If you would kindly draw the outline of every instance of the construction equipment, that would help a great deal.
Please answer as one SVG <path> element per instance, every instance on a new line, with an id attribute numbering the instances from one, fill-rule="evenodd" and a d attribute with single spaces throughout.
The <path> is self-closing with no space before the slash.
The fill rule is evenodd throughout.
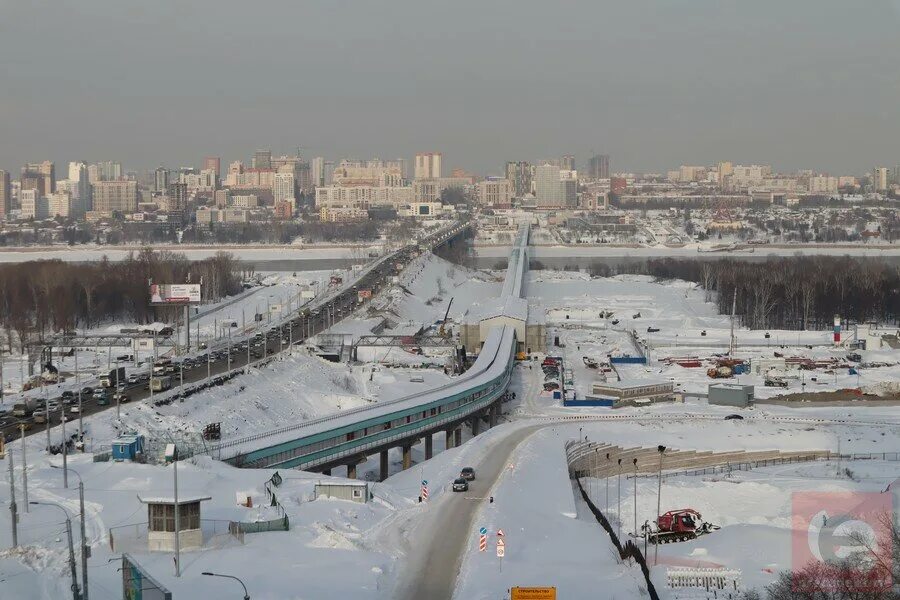
<path id="1" fill-rule="evenodd" d="M 655 526 L 645 522 L 641 529 L 642 533 L 641 537 L 645 537 L 651 544 L 680 542 L 691 540 L 719 529 L 719 526 L 703 521 L 700 513 L 690 508 L 669 511 L 659 516 Z"/>
<path id="2" fill-rule="evenodd" d="M 449 313 L 450 308 L 452 304 L 454 298 L 451 297 L 446 310 L 445 315 L 443 319 L 439 328 L 439 336 L 446 336 L 445 329 Z"/>
<path id="3" fill-rule="evenodd" d="M 597 360 L 594 359 L 586 356 L 584 356 L 583 359 L 584 365 L 589 368 L 593 369 L 597 369 L 599 365 Z"/>

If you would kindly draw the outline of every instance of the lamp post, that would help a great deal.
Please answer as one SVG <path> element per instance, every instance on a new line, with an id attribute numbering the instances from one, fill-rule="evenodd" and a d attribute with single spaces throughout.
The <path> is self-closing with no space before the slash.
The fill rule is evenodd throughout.
<path id="1" fill-rule="evenodd" d="M 608 451 L 606 454 L 607 465 L 606 466 L 606 475 L 605 479 L 606 485 L 606 492 L 605 509 L 608 516 L 609 510 L 609 474 L 608 470 L 609 468 L 610 454 Z"/>
<path id="2" fill-rule="evenodd" d="M 658 445 L 659 460 L 658 483 L 657 522 L 657 528 L 659 525 L 659 520 L 661 508 L 661 476 L 664 452 L 667 448 L 663 445 Z M 659 539 L 654 546 L 654 567 L 658 562 L 658 553 Z"/>
<path id="3" fill-rule="evenodd" d="M 618 460 L 617 487 L 617 537 L 621 538 L 621 470 L 622 460 L 620 457 Z"/>
<path id="4" fill-rule="evenodd" d="M 72 581 L 71 588 L 73 600 L 80 600 L 81 598 L 77 581 L 76 566 L 75 566 L 73 542 L 72 538 L 71 523 L 68 511 L 61 505 L 53 502 L 45 501 L 31 501 L 30 504 L 37 505 L 53 506 L 63 511 L 65 515 L 65 519 L 69 551 L 69 563 Z"/>
<path id="5" fill-rule="evenodd" d="M 80 529 L 81 553 L 82 578 L 83 594 L 82 596 L 83 600 L 89 600 L 88 571 L 87 561 L 90 556 L 90 550 L 86 540 L 86 516 L 84 502 L 84 493 L 83 480 L 79 473 L 70 467 L 68 470 L 76 474 L 79 480 Z M 53 468 L 59 469 L 59 465 L 50 465 Z"/>
<path id="6" fill-rule="evenodd" d="M 239 582 L 243 588 L 244 592 L 244 600 L 251 600 L 249 595 L 246 587 L 242 580 L 235 576 L 223 574 L 214 573 L 210 572 L 203 572 L 202 575 L 206 576 L 219 577 L 233 579 Z"/>
<path id="7" fill-rule="evenodd" d="M 637 525 L 638 521 L 637 516 L 637 458 L 633 458 L 634 474 L 633 486 L 634 490 L 634 534 L 635 540 L 637 537 Z"/>

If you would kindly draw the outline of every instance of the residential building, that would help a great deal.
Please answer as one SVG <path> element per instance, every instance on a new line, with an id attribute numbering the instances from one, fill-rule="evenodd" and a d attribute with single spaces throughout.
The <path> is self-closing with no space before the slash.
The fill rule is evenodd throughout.
<path id="1" fill-rule="evenodd" d="M 231 206 L 235 208 L 244 208 L 242 209 L 257 208 L 259 205 L 258 196 L 254 195 L 233 195 L 231 198 Z"/>
<path id="2" fill-rule="evenodd" d="M 88 166 L 88 174 L 90 183 L 94 183 L 97 181 L 116 181 L 123 178 L 123 172 L 121 163 L 113 161 L 102 161 Z"/>
<path id="3" fill-rule="evenodd" d="M 722 161 L 717 164 L 716 174 L 717 176 L 717 181 L 720 186 L 724 185 L 726 178 L 731 177 L 733 174 L 734 168 L 732 163 L 727 161 Z"/>
<path id="4" fill-rule="evenodd" d="M 364 220 L 368 219 L 368 215 L 367 211 L 359 208 L 351 207 L 330 207 L 324 206 L 319 209 L 320 217 L 320 221 L 325 222 L 340 222 Z"/>
<path id="5" fill-rule="evenodd" d="M 167 191 L 170 181 L 170 175 L 168 169 L 161 166 L 154 171 L 154 190 L 163 193 Z"/>
<path id="6" fill-rule="evenodd" d="M 288 220 L 292 219 L 295 211 L 295 201 L 293 197 L 280 200 L 276 200 L 274 207 L 274 215 L 276 219 L 284 220 Z"/>
<path id="7" fill-rule="evenodd" d="M 454 178 L 442 178 L 415 180 L 413 183 L 413 194 L 416 201 L 423 202 L 440 202 L 444 190 L 451 188 L 458 188 L 463 189 L 473 184 L 471 178 Z"/>
<path id="8" fill-rule="evenodd" d="M 811 194 L 832 194 L 838 192 L 839 182 L 838 178 L 825 175 L 817 175 L 809 178 L 809 184 L 808 189 Z"/>
<path id="9" fill-rule="evenodd" d="M 99 181 L 92 184 L 93 211 L 108 216 L 115 212 L 126 213 L 135 212 L 137 205 L 137 181 Z"/>
<path id="10" fill-rule="evenodd" d="M 216 190 L 214 194 L 214 203 L 217 208 L 225 208 L 232 205 L 232 198 L 230 190 L 224 189 Z"/>
<path id="11" fill-rule="evenodd" d="M 325 186 L 325 161 L 323 157 L 316 157 L 311 162 L 311 178 L 314 187 L 321 187 Z"/>
<path id="12" fill-rule="evenodd" d="M 588 179 L 608 179 L 610 175 L 609 172 L 609 155 L 601 154 L 603 155 L 594 155 L 589 159 L 588 172 Z"/>
<path id="13" fill-rule="evenodd" d="M 538 208 L 560 208 L 565 206 L 565 195 L 566 191 L 564 187 L 561 183 L 559 167 L 549 163 L 545 163 L 535 167 L 535 195 Z"/>
<path id="14" fill-rule="evenodd" d="M 734 165 L 730 178 L 732 187 L 742 188 L 762 183 L 765 178 L 772 176 L 772 170 L 770 165 Z"/>
<path id="15" fill-rule="evenodd" d="M 486 206 L 504 208 L 511 206 L 511 187 L 510 183 L 507 179 L 495 178 L 490 178 L 477 184 L 478 196 L 478 201 L 482 206 Z"/>
<path id="16" fill-rule="evenodd" d="M 889 175 L 889 169 L 885 167 L 877 167 L 873 169 L 872 178 L 872 186 L 875 191 L 885 191 L 889 189 L 889 184 L 890 180 Z"/>
<path id="17" fill-rule="evenodd" d="M 249 211 L 244 209 L 230 208 L 223 209 L 215 208 L 201 208 L 196 211 L 196 221 L 198 226 L 208 228 L 214 225 L 232 225 L 249 223 Z"/>
<path id="18" fill-rule="evenodd" d="M 55 191 L 55 165 L 50 161 L 46 161 L 39 163 L 29 163 L 24 166 L 22 170 L 20 180 L 20 189 L 25 190 L 33 189 L 38 191 L 40 196 L 44 196 Z"/>
<path id="19" fill-rule="evenodd" d="M 210 193 L 215 191 L 217 187 L 217 182 L 216 171 L 212 169 L 202 169 L 199 173 L 183 172 L 179 175 L 179 183 L 184 184 L 189 193 L 198 193 L 196 192 Z"/>
<path id="20" fill-rule="evenodd" d="M 273 188 L 275 171 L 269 168 L 265 169 L 250 168 L 239 171 L 234 170 L 230 170 L 226 179 L 225 186 L 240 189 L 252 189 L 256 190 L 265 189 L 271 190 Z"/>
<path id="21" fill-rule="evenodd" d="M 372 207 L 388 207 L 396 209 L 403 205 L 408 204 L 415 199 L 412 187 L 372 186 L 354 186 L 350 187 L 335 185 L 316 188 L 315 205 L 317 209 L 328 208 L 351 208 L 356 210 L 365 211 Z"/>
<path id="22" fill-rule="evenodd" d="M 392 187 L 401 187 L 405 184 L 402 172 L 402 165 L 397 161 L 383 161 L 379 159 L 375 159 L 368 161 L 343 160 L 331 172 L 331 184 L 343 186 Z"/>
<path id="23" fill-rule="evenodd" d="M 576 170 L 575 159 L 574 155 L 564 155 L 560 162 L 560 169 L 563 170 L 573 171 Z"/>
<path id="24" fill-rule="evenodd" d="M 292 200 L 296 197 L 295 190 L 295 177 L 293 172 L 279 172 L 274 174 L 273 193 L 276 208 L 278 203 L 287 200 Z"/>
<path id="25" fill-rule="evenodd" d="M 40 196 L 38 189 L 28 189 L 19 191 L 20 211 L 21 218 L 39 220 L 48 218 L 49 214 L 49 208 L 46 196 Z"/>
<path id="26" fill-rule="evenodd" d="M 73 214 L 80 217 L 85 211 L 91 210 L 91 185 L 88 177 L 87 164 L 82 161 L 74 161 L 69 163 L 68 168 L 68 177 L 69 183 L 68 190 L 72 197 Z"/>
<path id="27" fill-rule="evenodd" d="M 12 208 L 11 195 L 12 195 L 10 173 L 4 170 L 0 170 L 0 221 L 8 219 Z"/>
<path id="28" fill-rule="evenodd" d="M 515 197 L 520 198 L 532 192 L 532 167 L 528 162 L 521 161 L 517 162 L 506 162 L 506 178 L 510 183 L 510 188 L 511 194 Z"/>
<path id="29" fill-rule="evenodd" d="M 62 191 L 58 191 L 47 195 L 47 204 L 48 216 L 52 218 L 57 217 L 68 218 L 76 216 L 73 210 L 73 199 L 69 192 Z"/>
<path id="30" fill-rule="evenodd" d="M 893 183 L 897 185 L 900 185 L 900 165 L 896 165 L 893 170 Z"/>
<path id="31" fill-rule="evenodd" d="M 442 157 L 441 153 L 418 153 L 415 158 L 415 166 L 414 177 L 416 180 L 429 179 L 436 179 L 441 177 L 442 169 L 441 163 Z"/>

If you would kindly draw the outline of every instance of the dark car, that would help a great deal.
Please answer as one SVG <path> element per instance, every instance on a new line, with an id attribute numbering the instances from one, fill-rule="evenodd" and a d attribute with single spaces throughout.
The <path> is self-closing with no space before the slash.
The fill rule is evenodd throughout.
<path id="1" fill-rule="evenodd" d="M 81 392 L 82 396 L 90 396 L 93 394 L 94 390 L 91 386 L 86 386 L 82 388 Z"/>
<path id="2" fill-rule="evenodd" d="M 64 402 L 75 398 L 75 393 L 71 390 L 66 390 L 61 393 L 61 398 Z"/>
<path id="3" fill-rule="evenodd" d="M 731 414 L 726 416 L 724 419 L 727 420 L 743 420 L 743 416 L 742 416 L 738 414 Z"/>
<path id="4" fill-rule="evenodd" d="M 475 469 L 471 467 L 464 467 L 460 473 L 460 477 L 468 481 L 475 480 L 476 476 L 475 473 Z"/>
<path id="5" fill-rule="evenodd" d="M 452 492 L 463 492 L 468 491 L 469 487 L 468 481 L 465 479 L 460 477 L 453 481 L 452 488 Z"/>

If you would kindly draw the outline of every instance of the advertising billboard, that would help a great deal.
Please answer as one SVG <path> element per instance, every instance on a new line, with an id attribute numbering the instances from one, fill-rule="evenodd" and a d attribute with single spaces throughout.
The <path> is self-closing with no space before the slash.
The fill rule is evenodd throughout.
<path id="1" fill-rule="evenodd" d="M 122 575 L 123 591 L 122 598 L 126 600 L 172 600 L 173 596 L 167 589 L 156 581 L 128 554 L 122 554 Z"/>
<path id="2" fill-rule="evenodd" d="M 150 300 L 151 304 L 159 305 L 172 304 L 199 304 L 201 300 L 201 284 L 150 284 Z"/>
<path id="3" fill-rule="evenodd" d="M 315 298 L 315 294 L 316 295 L 314 290 L 302 290 L 301 293 L 301 298 L 304 299 L 311 299 Z"/>

